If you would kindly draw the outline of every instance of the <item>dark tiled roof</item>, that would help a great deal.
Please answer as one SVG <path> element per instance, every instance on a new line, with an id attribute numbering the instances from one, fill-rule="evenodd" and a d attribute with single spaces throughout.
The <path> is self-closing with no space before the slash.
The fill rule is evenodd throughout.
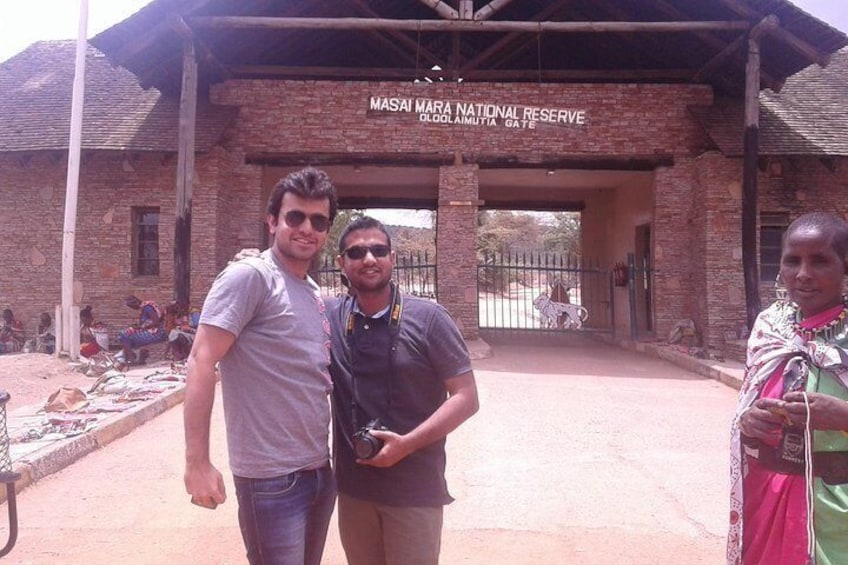
<path id="1" fill-rule="evenodd" d="M 0 152 L 68 149 L 76 47 L 75 41 L 46 41 L 36 43 L 0 65 Z M 165 95 L 154 89 L 143 90 L 139 85 L 137 78 L 125 69 L 113 67 L 100 51 L 88 45 L 87 53 L 82 145 L 83 149 L 92 149 L 175 152 L 177 147 L 179 100 Z M 207 151 L 218 143 L 225 129 L 235 117 L 237 108 L 199 106 L 196 134 L 196 150 Z"/>
<path id="2" fill-rule="evenodd" d="M 848 114 L 845 110 L 848 105 L 848 48 L 836 52 L 827 67 L 822 68 L 814 64 L 789 78 L 780 93 L 767 90 L 760 92 L 760 155 L 801 155 L 848 156 Z M 742 100 L 720 100 L 712 107 L 691 109 L 719 149 L 728 156 L 741 156 L 743 152 L 744 126 L 744 110 Z"/>
<path id="3" fill-rule="evenodd" d="M 827 67 L 823 68 L 813 65 L 790 78 L 779 94 L 766 90 L 761 93 L 760 101 L 764 110 L 772 114 L 774 118 L 804 140 L 818 148 L 823 154 L 848 156 L 848 114 L 845 110 L 848 106 L 848 47 L 836 53 Z M 785 151 L 794 148 L 789 139 L 785 142 L 784 146 L 776 145 Z"/>

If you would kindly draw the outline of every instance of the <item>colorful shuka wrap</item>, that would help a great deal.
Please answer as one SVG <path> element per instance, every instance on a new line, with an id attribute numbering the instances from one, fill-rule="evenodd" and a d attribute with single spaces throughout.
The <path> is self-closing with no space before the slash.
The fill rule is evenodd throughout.
<path id="1" fill-rule="evenodd" d="M 140 306 L 139 325 L 135 327 L 130 327 L 120 331 L 118 337 L 123 346 L 132 349 L 165 341 L 168 337 L 163 325 L 164 321 L 164 315 L 161 309 L 155 302 L 149 301 L 143 301 Z"/>
<path id="2" fill-rule="evenodd" d="M 737 411 L 731 427 L 731 479 L 730 524 L 727 544 L 727 561 L 729 565 L 763 562 L 756 555 L 743 555 L 744 523 L 745 508 L 743 487 L 751 466 L 758 464 L 747 460 L 740 436 L 739 417 L 773 383 L 772 376 L 781 379 L 786 375 L 806 376 L 805 391 L 826 393 L 844 400 L 848 399 L 848 331 L 845 324 L 834 326 L 827 338 L 818 335 L 807 341 L 796 331 L 798 327 L 809 329 L 811 320 L 799 323 L 797 305 L 779 300 L 759 315 L 748 341 L 746 374 L 739 396 Z M 808 514 L 803 498 L 800 504 L 801 518 L 795 514 L 798 506 L 781 499 L 773 499 L 775 513 L 767 517 L 755 509 L 748 509 L 766 524 L 776 525 L 772 531 L 778 531 L 785 526 L 781 538 L 799 540 L 806 548 L 811 532 L 815 540 L 815 565 L 834 565 L 848 563 L 848 484 L 827 484 L 818 476 L 813 478 L 812 493 L 803 475 L 780 475 L 777 479 L 788 477 L 799 482 L 807 497 L 812 497 L 812 516 Z M 848 451 L 848 436 L 840 430 L 813 430 L 813 453 Z M 839 306 L 822 314 L 834 319 L 841 311 Z M 775 484 L 791 485 L 792 481 L 781 482 Z M 782 565 L 791 565 L 788 560 L 781 560 Z M 780 491 L 766 496 L 781 496 Z M 809 563 L 809 554 L 801 563 Z M 778 565 L 774 560 L 768 565 Z"/>
<path id="3" fill-rule="evenodd" d="M 0 319 L 0 353 L 16 353 L 21 351 L 25 342 L 23 326 L 19 320 L 13 320 L 9 325 L 4 320 Z"/>

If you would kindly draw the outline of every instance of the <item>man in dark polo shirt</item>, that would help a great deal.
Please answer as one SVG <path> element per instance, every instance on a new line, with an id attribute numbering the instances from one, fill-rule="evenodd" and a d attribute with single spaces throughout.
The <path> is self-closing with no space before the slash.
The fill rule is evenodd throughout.
<path id="1" fill-rule="evenodd" d="M 362 217 L 349 224 L 340 237 L 338 263 L 350 283 L 352 296 L 344 297 L 329 313 L 333 336 L 331 370 L 333 380 L 335 459 L 339 496 L 338 516 L 341 539 L 349 565 L 390 565 L 433 564 L 438 563 L 444 505 L 451 502 L 445 479 L 445 436 L 478 410 L 477 392 L 467 348 L 457 328 L 445 309 L 436 303 L 400 293 L 391 280 L 395 257 L 386 228 L 374 218 Z"/>

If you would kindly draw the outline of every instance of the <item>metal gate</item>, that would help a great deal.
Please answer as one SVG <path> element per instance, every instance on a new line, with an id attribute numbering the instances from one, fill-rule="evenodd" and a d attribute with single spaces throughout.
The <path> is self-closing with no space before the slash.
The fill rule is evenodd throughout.
<path id="1" fill-rule="evenodd" d="M 435 300 L 437 295 L 437 268 L 427 252 L 421 253 L 397 251 L 396 262 L 393 274 L 393 280 L 399 285 L 400 289 L 409 294 Z M 337 264 L 333 258 L 327 258 L 311 275 L 320 287 L 322 296 L 340 296 L 347 293 L 347 285 Z"/>
<path id="2" fill-rule="evenodd" d="M 608 271 L 569 255 L 535 253 L 516 253 L 512 254 L 489 254 L 484 256 L 478 266 L 479 326 L 481 330 L 528 330 L 540 332 L 557 332 L 580 331 L 613 332 L 612 280 Z"/>

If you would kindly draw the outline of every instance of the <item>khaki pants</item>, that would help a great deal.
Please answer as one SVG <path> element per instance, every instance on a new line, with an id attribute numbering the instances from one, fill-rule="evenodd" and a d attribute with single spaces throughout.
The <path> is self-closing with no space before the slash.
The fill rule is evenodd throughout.
<path id="1" fill-rule="evenodd" d="M 341 539 L 349 565 L 437 565 L 439 559 L 443 513 L 443 507 L 399 507 L 382 505 L 340 494 L 338 498 L 338 520 Z"/>

